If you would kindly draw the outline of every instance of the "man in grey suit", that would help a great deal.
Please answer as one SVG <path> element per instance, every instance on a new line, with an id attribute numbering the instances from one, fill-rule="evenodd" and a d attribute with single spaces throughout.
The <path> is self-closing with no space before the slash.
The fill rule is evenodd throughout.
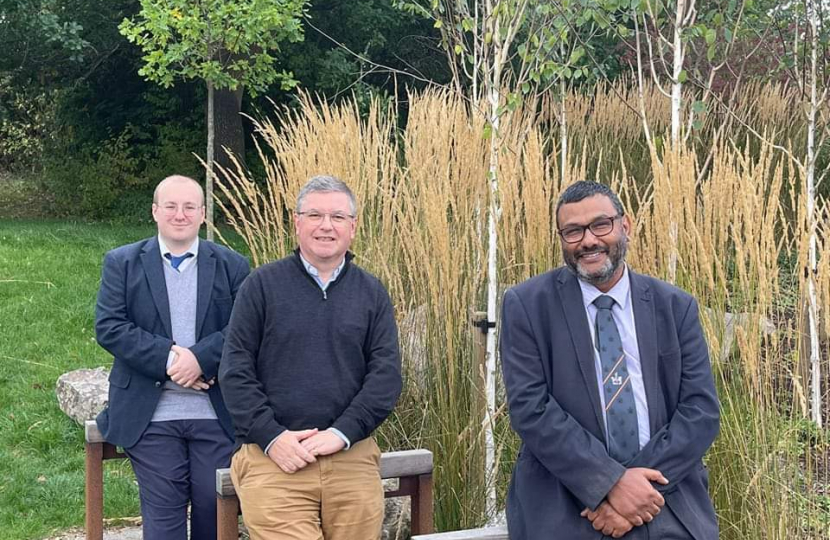
<path id="1" fill-rule="evenodd" d="M 557 224 L 566 266 L 535 277 L 508 290 L 504 296 L 500 350 L 512 426 L 523 442 L 513 473 L 507 501 L 507 520 L 511 540 L 570 540 L 612 538 L 663 540 L 717 540 L 718 525 L 708 490 L 708 474 L 701 460 L 719 430 L 719 407 L 696 301 L 684 291 L 657 279 L 635 273 L 626 266 L 625 258 L 631 224 L 616 194 L 600 183 L 581 181 L 566 188 L 557 204 Z"/>

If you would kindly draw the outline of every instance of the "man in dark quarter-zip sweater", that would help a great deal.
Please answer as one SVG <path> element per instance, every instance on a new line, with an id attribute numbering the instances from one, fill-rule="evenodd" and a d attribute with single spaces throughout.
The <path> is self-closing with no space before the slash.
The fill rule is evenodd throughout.
<path id="1" fill-rule="evenodd" d="M 231 474 L 252 539 L 347 540 L 380 538 L 383 513 L 383 494 L 379 470 L 380 452 L 371 434 L 392 411 L 402 388 L 396 323 L 388 293 L 376 278 L 354 264 L 348 249 L 355 235 L 357 210 L 354 195 L 342 181 L 328 176 L 312 177 L 299 192 L 294 219 L 299 248 L 288 257 L 261 267 L 251 274 L 238 293 L 228 328 L 219 376 L 222 391 L 235 426 L 236 452 L 232 461 Z"/>

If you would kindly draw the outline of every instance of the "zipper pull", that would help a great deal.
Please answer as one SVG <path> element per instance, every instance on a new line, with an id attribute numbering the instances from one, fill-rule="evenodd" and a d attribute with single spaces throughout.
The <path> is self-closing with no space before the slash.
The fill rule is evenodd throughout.
<path id="1" fill-rule="evenodd" d="M 321 291 L 323 292 L 323 299 L 324 301 L 327 300 L 327 294 L 326 290 Z"/>

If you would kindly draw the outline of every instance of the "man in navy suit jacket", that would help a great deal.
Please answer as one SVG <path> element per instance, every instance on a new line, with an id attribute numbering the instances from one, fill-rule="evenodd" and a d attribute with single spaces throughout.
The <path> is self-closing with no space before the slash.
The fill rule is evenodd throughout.
<path id="1" fill-rule="evenodd" d="M 216 539 L 215 469 L 228 466 L 233 446 L 231 421 L 216 381 L 226 328 L 236 293 L 249 271 L 247 260 L 233 251 L 198 238 L 199 229 L 205 218 L 204 195 L 200 184 L 185 176 L 170 176 L 159 183 L 154 194 L 152 213 L 158 228 L 158 236 L 112 250 L 105 255 L 96 310 L 96 334 L 99 344 L 115 357 L 110 377 L 109 404 L 96 420 L 106 441 L 124 448 L 132 464 L 139 485 L 144 538 L 155 540 L 184 540 L 187 536 L 187 508 L 191 507 L 191 539 Z"/>
<path id="2" fill-rule="evenodd" d="M 566 266 L 535 277 L 508 290 L 504 297 L 500 348 L 511 423 L 523 442 L 513 473 L 507 501 L 507 519 L 511 540 L 571 540 L 613 538 L 664 540 L 717 540 L 718 526 L 708 490 L 708 474 L 701 460 L 719 430 L 719 407 L 696 302 L 690 295 L 669 284 L 631 271 L 624 263 L 631 225 L 617 196 L 609 188 L 595 182 L 578 182 L 564 191 L 557 205 L 557 221 Z"/>

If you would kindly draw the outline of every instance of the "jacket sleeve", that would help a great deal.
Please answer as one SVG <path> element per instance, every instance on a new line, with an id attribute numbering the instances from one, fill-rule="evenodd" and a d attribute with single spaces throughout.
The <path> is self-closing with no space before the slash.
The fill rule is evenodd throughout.
<path id="1" fill-rule="evenodd" d="M 550 360 L 541 356 L 533 325 L 520 296 L 511 289 L 506 292 L 503 300 L 500 353 L 512 427 L 520 437 L 527 450 L 585 506 L 595 510 L 625 471 L 624 467 L 608 455 L 604 444 L 588 431 L 562 407 L 549 392 L 542 363 Z"/>
<path id="2" fill-rule="evenodd" d="M 628 467 L 646 467 L 659 470 L 670 481 L 666 486 L 654 484 L 659 491 L 670 492 L 691 472 L 698 467 L 703 456 L 713 442 L 719 431 L 719 406 L 709 360 L 708 349 L 699 320 L 697 303 L 691 297 L 678 325 L 678 335 L 680 347 L 681 379 L 678 404 L 668 423 L 660 428 Z"/>
<path id="3" fill-rule="evenodd" d="M 170 339 L 150 332 L 136 325 L 129 317 L 127 306 L 126 275 L 125 261 L 118 251 L 111 251 L 104 256 L 101 282 L 96 305 L 96 339 L 101 346 L 119 360 L 125 362 L 131 369 L 155 380 L 166 380 L 166 363 L 169 352 L 174 342 Z"/>
<path id="4" fill-rule="evenodd" d="M 287 429 L 277 421 L 264 388 L 257 376 L 257 362 L 265 319 L 264 295 L 261 290 L 261 282 L 255 274 L 243 283 L 237 295 L 227 329 L 222 357 L 219 367 L 219 382 L 224 401 L 233 421 L 237 433 L 246 439 L 255 442 L 265 451 L 272 440 Z"/>
<path id="5" fill-rule="evenodd" d="M 331 426 L 344 434 L 352 445 L 369 436 L 388 416 L 394 408 L 402 388 L 401 367 L 397 328 L 390 298 L 384 287 L 378 282 L 377 286 L 374 317 L 371 322 L 369 343 L 366 351 L 367 371 L 361 388 L 341 415 Z"/>
<path id="6" fill-rule="evenodd" d="M 220 330 L 203 337 L 196 343 L 190 347 L 202 370 L 204 379 L 209 380 L 217 376 L 227 329 L 227 325 Z M 249 272 L 248 260 L 238 254 L 232 259 L 235 264 L 229 276 L 230 291 L 231 297 L 235 299 L 238 291 Z"/>

